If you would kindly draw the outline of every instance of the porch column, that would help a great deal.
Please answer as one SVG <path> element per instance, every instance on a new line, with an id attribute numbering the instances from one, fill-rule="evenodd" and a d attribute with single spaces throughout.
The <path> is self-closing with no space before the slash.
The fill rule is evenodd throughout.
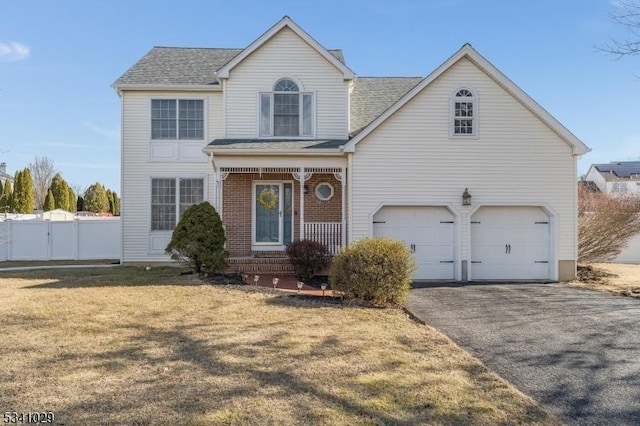
<path id="1" fill-rule="evenodd" d="M 229 172 L 220 172 L 219 184 L 218 201 L 218 207 L 217 211 L 222 221 L 223 217 L 223 188 L 224 182 L 229 175 Z"/>
<path id="2" fill-rule="evenodd" d="M 300 186 L 299 193 L 300 191 L 299 223 L 300 228 L 299 233 L 299 239 L 302 240 L 305 238 L 304 227 L 304 195 L 305 173 L 305 168 L 300 166 L 299 179 Z"/>
<path id="3" fill-rule="evenodd" d="M 221 182 L 221 173 L 219 168 L 215 168 L 214 181 L 214 188 L 215 192 L 214 197 L 214 206 L 217 212 L 220 214 L 221 196 L 220 192 L 221 192 L 222 187 Z"/>
<path id="4" fill-rule="evenodd" d="M 341 193 L 342 197 L 341 212 L 341 246 L 344 247 L 346 246 L 346 230 L 347 232 L 346 225 L 346 171 L 343 166 L 340 175 L 341 187 L 342 191 Z"/>

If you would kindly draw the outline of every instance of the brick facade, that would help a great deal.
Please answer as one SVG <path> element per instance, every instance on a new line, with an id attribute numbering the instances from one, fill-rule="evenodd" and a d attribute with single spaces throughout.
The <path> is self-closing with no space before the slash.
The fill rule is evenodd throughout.
<path id="1" fill-rule="evenodd" d="M 222 199 L 222 217 L 226 232 L 227 246 L 230 257 L 251 256 L 252 234 L 252 185 L 254 181 L 293 182 L 294 227 L 294 239 L 299 239 L 300 189 L 299 182 L 293 179 L 292 174 L 280 173 L 263 173 L 263 175 L 246 173 L 230 173 L 223 182 Z M 304 196 L 305 208 L 305 222 L 340 222 L 342 209 L 342 190 L 341 183 L 331 174 L 318 174 L 313 175 L 305 184 L 309 192 Z M 318 184 L 328 182 L 334 189 L 333 197 L 325 201 L 320 200 L 316 197 L 315 190 Z"/>

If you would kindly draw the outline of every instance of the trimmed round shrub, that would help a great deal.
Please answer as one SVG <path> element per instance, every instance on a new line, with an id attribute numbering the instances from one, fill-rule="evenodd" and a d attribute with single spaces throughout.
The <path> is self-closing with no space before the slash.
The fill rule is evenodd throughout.
<path id="1" fill-rule="evenodd" d="M 416 264 L 411 254 L 403 242 L 389 238 L 365 238 L 350 245 L 342 250 L 334 257 L 330 269 L 330 282 L 332 290 L 343 292 L 346 298 L 359 299 L 377 304 L 400 304 L 406 300 L 414 273 L 416 269 Z"/>
<path id="2" fill-rule="evenodd" d="M 212 205 L 206 201 L 199 204 L 193 205 L 186 209 L 173 232 L 171 240 L 166 249 L 166 253 L 172 255 L 172 257 L 192 267 L 196 273 L 222 271 L 226 266 L 227 252 L 224 247 L 225 241 L 225 234 L 220 217 Z"/>
<path id="3" fill-rule="evenodd" d="M 328 251 L 324 245 L 315 241 L 306 239 L 304 240 L 296 240 L 287 245 L 286 249 L 286 253 L 295 270 L 297 275 L 302 278 L 311 278 L 323 269 L 328 263 Z"/>

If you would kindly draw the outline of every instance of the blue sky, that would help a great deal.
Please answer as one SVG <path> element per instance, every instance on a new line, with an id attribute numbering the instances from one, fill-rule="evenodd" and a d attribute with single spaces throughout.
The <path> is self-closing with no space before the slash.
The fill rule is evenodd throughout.
<path id="1" fill-rule="evenodd" d="M 640 158 L 640 114 L 636 101 L 640 96 L 640 56 L 615 59 L 593 48 L 613 38 L 625 38 L 626 31 L 609 20 L 609 14 L 616 11 L 615 0 L 539 0 L 535 1 L 449 0 L 256 1 L 142 1 L 0 0 L 0 161 L 6 162 L 10 174 L 28 165 L 37 155 L 50 157 L 69 183 L 84 188 L 97 181 L 119 192 L 120 143 L 119 138 L 120 113 L 118 96 L 110 85 L 153 46 L 222 47 L 245 47 L 286 14 L 326 47 L 343 49 L 348 66 L 361 76 L 426 76 L 467 41 L 594 150 L 580 160 L 580 172 L 585 172 L 590 163 Z"/>

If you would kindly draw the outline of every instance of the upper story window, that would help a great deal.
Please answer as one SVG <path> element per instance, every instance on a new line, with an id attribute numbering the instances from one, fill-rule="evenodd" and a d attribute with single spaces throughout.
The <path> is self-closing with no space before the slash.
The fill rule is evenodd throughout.
<path id="1" fill-rule="evenodd" d="M 263 137 L 313 137 L 313 93 L 306 93 L 301 91 L 297 83 L 289 79 L 280 79 L 274 86 L 272 92 L 260 93 L 259 107 L 260 112 L 259 135 Z"/>
<path id="2" fill-rule="evenodd" d="M 177 139 L 190 140 L 200 140 L 204 139 L 204 115 L 203 100 L 152 99 L 151 104 L 151 138 L 156 139 L 173 140 Z"/>
<path id="3" fill-rule="evenodd" d="M 472 91 L 466 88 L 461 88 L 454 93 L 452 104 L 453 104 L 452 135 L 457 136 L 476 135 L 477 121 L 477 115 L 476 100 Z"/>

